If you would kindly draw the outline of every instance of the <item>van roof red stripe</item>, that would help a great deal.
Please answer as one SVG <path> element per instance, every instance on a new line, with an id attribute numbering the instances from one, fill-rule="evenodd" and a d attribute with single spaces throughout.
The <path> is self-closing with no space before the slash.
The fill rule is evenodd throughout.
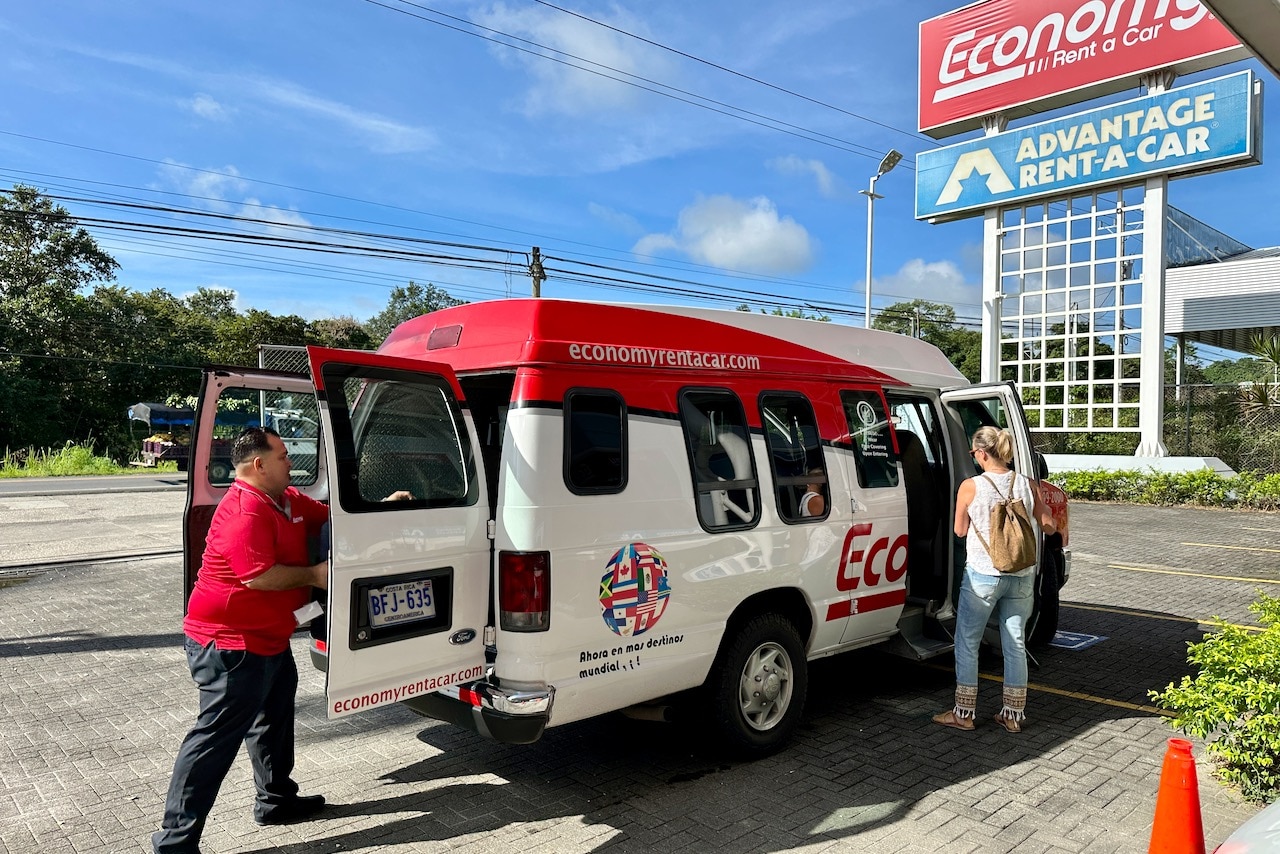
<path id="1" fill-rule="evenodd" d="M 759 367 L 726 367 L 727 372 L 791 373 L 813 377 L 829 375 L 872 383 L 896 385 L 921 383 L 935 387 L 965 384 L 964 378 L 934 346 L 904 336 L 828 323 L 730 311 L 674 306 L 642 306 L 541 299 L 514 299 L 476 303 L 445 309 L 404 322 L 383 343 L 380 354 L 442 361 L 463 372 L 534 363 L 608 364 L 617 367 L 640 367 L 640 357 L 653 360 L 642 367 L 661 370 L 664 359 L 715 356 L 755 358 Z M 624 360 L 581 359 L 571 351 L 574 346 L 628 348 L 629 357 Z M 434 330 L 452 326 L 462 327 L 455 346 L 426 349 Z M 683 361 L 677 369 L 690 370 Z"/>

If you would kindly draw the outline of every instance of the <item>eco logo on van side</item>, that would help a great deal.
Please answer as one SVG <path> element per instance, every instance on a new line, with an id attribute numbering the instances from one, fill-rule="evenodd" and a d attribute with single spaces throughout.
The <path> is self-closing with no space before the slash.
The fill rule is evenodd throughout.
<path id="1" fill-rule="evenodd" d="M 670 594 L 666 561 L 656 549 L 637 541 L 622 547 L 612 556 L 602 577 L 599 598 L 605 623 L 614 633 L 625 637 L 638 636 L 656 625 L 667 605 Z"/>

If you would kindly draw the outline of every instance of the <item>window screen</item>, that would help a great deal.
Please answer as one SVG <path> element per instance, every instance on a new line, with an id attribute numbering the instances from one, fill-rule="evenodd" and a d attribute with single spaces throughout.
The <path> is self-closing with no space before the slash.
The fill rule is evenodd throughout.
<path id="1" fill-rule="evenodd" d="M 680 394 L 680 415 L 690 458 L 699 520 L 707 530 L 733 530 L 753 527 L 759 520 L 759 487 L 743 408 L 738 396 L 726 390 L 686 390 Z"/>
<path id="2" fill-rule="evenodd" d="M 565 451 L 564 477 L 567 486 L 574 494 L 605 494 L 622 492 L 627 482 L 626 413 L 624 401 L 615 392 L 600 390 L 574 390 L 566 394 L 564 409 Z"/>
<path id="3" fill-rule="evenodd" d="M 775 499 L 780 517 L 787 522 L 797 522 L 826 517 L 828 512 L 829 498 L 826 469 L 813 410 L 808 399 L 798 394 L 766 393 L 760 397 L 761 418 L 775 484 Z"/>
<path id="4" fill-rule="evenodd" d="M 892 487 L 898 484 L 897 459 L 890 436 L 883 401 L 878 392 L 846 390 L 841 392 L 841 398 L 855 457 L 857 478 L 860 486 L 866 488 Z"/>
<path id="5" fill-rule="evenodd" d="M 325 385 L 328 390 L 339 466 L 339 501 L 348 512 L 469 505 L 476 502 L 478 490 L 472 451 L 457 402 L 447 384 L 435 376 L 405 375 L 333 364 L 325 367 Z M 409 492 L 412 499 L 388 502 L 383 500 L 398 492 Z"/>

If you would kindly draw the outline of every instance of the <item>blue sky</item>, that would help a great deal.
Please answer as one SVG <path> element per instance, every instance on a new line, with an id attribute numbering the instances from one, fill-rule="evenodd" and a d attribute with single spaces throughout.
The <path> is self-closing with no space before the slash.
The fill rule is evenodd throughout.
<path id="1" fill-rule="evenodd" d="M 0 102 L 0 187 L 22 181 L 69 199 L 110 199 L 270 220 L 275 226 L 62 201 L 77 216 L 318 239 L 289 225 L 311 225 L 424 238 L 503 252 L 415 244 L 414 252 L 484 258 L 486 267 L 289 251 L 90 227 L 121 264 L 120 284 L 186 295 L 201 285 L 234 289 L 241 309 L 366 319 L 383 307 L 394 284 L 429 281 L 468 301 L 530 292 L 528 276 L 490 269 L 489 260 L 524 264 L 530 246 L 540 245 L 553 272 L 543 296 L 649 302 L 829 306 L 862 312 L 867 181 L 891 146 L 908 158 L 876 186 L 875 305 L 918 297 L 952 303 L 961 317 L 978 317 L 981 219 L 933 226 L 913 221 L 913 154 L 939 144 L 915 133 L 917 24 L 961 4 L 928 0 L 740 4 L 720 0 L 561 4 L 585 16 L 797 94 L 785 93 L 531 0 L 488 2 L 337 0 L 195 3 L 65 1 L 8 5 L 0 14 L 5 86 Z M 1171 203 L 1253 247 L 1280 245 L 1280 227 L 1270 205 L 1278 163 L 1173 182 Z M 676 100 L 554 62 L 533 42 L 682 91 Z M 586 271 L 621 280 L 643 271 L 673 292 L 622 290 L 568 280 Z M 1265 118 L 1280 122 L 1279 83 L 1253 61 L 1181 78 L 1178 85 L 1248 67 L 1258 70 L 1266 85 Z M 731 107 L 755 113 L 752 122 L 724 115 Z M 520 37 L 530 54 L 495 43 Z M 368 238 L 321 236 L 353 245 Z"/>

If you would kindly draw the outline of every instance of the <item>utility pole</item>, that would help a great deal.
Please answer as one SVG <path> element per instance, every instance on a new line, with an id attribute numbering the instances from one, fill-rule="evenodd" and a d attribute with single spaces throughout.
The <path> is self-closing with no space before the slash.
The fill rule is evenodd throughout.
<path id="1" fill-rule="evenodd" d="M 531 260 L 529 268 L 532 281 L 532 296 L 535 298 L 540 298 L 541 284 L 546 278 L 543 266 L 539 246 L 532 247 Z"/>

